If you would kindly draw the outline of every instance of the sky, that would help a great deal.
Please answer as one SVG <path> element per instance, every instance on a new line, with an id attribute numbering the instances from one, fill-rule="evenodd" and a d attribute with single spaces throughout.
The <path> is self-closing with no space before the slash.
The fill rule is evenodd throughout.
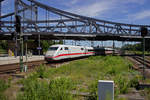
<path id="1" fill-rule="evenodd" d="M 67 11 L 81 15 L 95 18 L 105 20 L 116 22 L 134 24 L 140 24 L 149 25 L 150 23 L 150 8 L 149 3 L 150 5 L 150 0 L 36 0 L 49 6 L 50 6 Z M 4 0 L 2 4 L 2 13 L 3 15 L 9 12 L 13 12 L 12 11 L 14 8 L 14 0 Z M 25 1 L 27 0 L 22 0 Z"/>
<path id="2" fill-rule="evenodd" d="M 99 19 L 104 20 L 115 22 L 131 24 L 149 25 L 150 23 L 150 8 L 149 3 L 150 5 L 150 0 L 36 0 L 38 1 L 49 6 L 50 6 L 63 10 L 81 15 L 95 18 Z M 2 13 L 3 15 L 9 12 L 13 12 L 12 11 L 14 8 L 14 0 L 4 0 L 2 4 Z M 42 16 L 42 12 L 40 12 L 41 14 Z M 24 1 L 26 0 L 22 0 Z"/>
<path id="3" fill-rule="evenodd" d="M 105 20 L 116 22 L 126 23 L 137 24 L 150 24 L 150 8 L 149 3 L 150 5 L 150 0 L 36 0 L 40 2 L 48 5 L 54 7 L 67 11 L 81 15 L 92 17 L 100 19 Z"/>

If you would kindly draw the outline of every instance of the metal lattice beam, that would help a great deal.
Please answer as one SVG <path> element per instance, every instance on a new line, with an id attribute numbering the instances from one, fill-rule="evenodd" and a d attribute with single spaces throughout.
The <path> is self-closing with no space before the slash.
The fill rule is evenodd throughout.
<path id="1" fill-rule="evenodd" d="M 23 16 L 23 20 L 20 22 L 24 25 L 22 25 L 22 32 L 23 30 L 24 34 L 28 34 L 29 33 L 35 35 L 35 33 L 37 34 L 46 35 L 50 34 L 54 36 L 58 33 L 63 35 L 66 36 L 70 34 L 78 34 L 85 35 L 85 37 L 89 35 L 89 34 L 95 36 L 95 35 L 98 37 L 107 37 L 105 36 L 113 37 L 113 35 L 116 40 L 118 36 L 120 39 L 127 36 L 130 41 L 129 37 L 131 37 L 138 40 L 138 39 L 134 37 L 140 37 L 140 27 L 144 26 L 150 29 L 150 26 L 148 25 L 138 25 L 119 23 L 102 20 L 97 19 L 79 15 L 68 12 L 55 8 L 42 4 L 41 3 L 34 0 L 27 0 L 31 2 L 31 5 L 27 4 L 20 0 L 16 0 L 18 1 L 17 6 L 21 6 L 22 9 L 19 9 L 18 12 L 19 13 L 23 12 L 27 10 L 30 10 L 37 14 L 38 14 L 37 9 L 42 9 L 47 12 L 46 13 L 45 16 L 47 17 L 43 20 L 34 20 L 26 20 Z M 0 34 L 4 34 L 3 35 L 16 31 L 14 29 L 14 21 L 1 21 L 1 29 Z M 49 13 L 54 14 L 58 17 L 54 19 L 49 19 L 48 17 L 50 16 Z M 3 18 L 8 17 L 14 15 L 14 13 L 11 13 L 4 16 L 1 16 L 0 18 Z M 147 35 L 150 36 L 150 33 Z"/>

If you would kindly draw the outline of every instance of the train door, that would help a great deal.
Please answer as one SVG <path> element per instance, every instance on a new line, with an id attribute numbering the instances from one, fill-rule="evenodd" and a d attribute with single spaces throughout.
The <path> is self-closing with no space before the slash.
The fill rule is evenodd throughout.
<path id="1" fill-rule="evenodd" d="M 80 50 L 81 54 L 80 56 L 85 56 L 86 52 L 85 54 L 85 48 L 83 47 L 82 46 Z"/>
<path id="2" fill-rule="evenodd" d="M 59 59 L 65 59 L 69 57 L 69 54 L 68 56 L 69 52 L 69 48 L 67 47 L 61 47 L 59 51 Z"/>
<path id="3" fill-rule="evenodd" d="M 64 56 L 65 60 L 67 58 L 69 58 L 69 54 L 68 56 L 69 52 L 69 48 L 68 47 L 64 47 L 64 51 L 63 54 L 64 52 Z"/>
<path id="4" fill-rule="evenodd" d="M 84 54 L 86 57 L 86 47 L 84 47 Z"/>
<path id="5" fill-rule="evenodd" d="M 85 47 L 85 57 L 87 54 L 88 50 L 89 49 Z"/>
<path id="6" fill-rule="evenodd" d="M 56 56 L 58 57 L 56 59 L 58 60 L 63 59 L 63 55 L 64 49 L 65 48 L 61 47 L 60 48 L 58 51 Z"/>

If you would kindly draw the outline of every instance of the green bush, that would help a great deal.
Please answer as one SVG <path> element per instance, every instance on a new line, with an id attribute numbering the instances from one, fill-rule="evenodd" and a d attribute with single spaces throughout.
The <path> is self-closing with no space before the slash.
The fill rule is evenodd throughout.
<path id="1" fill-rule="evenodd" d="M 96 81 L 90 85 L 89 88 L 90 96 L 85 99 L 90 100 L 98 100 L 98 81 Z"/>
<path id="2" fill-rule="evenodd" d="M 7 100 L 6 96 L 3 95 L 3 93 L 0 93 L 0 100 Z"/>
<path id="3" fill-rule="evenodd" d="M 139 81 L 137 77 L 132 78 L 129 82 L 129 86 L 132 87 L 137 88 L 139 84 Z"/>
<path id="4" fill-rule="evenodd" d="M 121 77 L 124 75 L 119 75 L 115 77 L 115 82 L 117 86 L 116 91 L 121 94 L 123 94 L 127 93 L 129 87 L 127 79 L 125 77 Z"/>
<path id="5" fill-rule="evenodd" d="M 41 66 L 37 68 L 36 73 L 37 71 L 37 76 L 40 78 L 48 77 L 46 75 L 46 66 L 40 65 Z"/>
<path id="6" fill-rule="evenodd" d="M 6 40 L 1 40 L 0 43 L 0 48 L 6 50 L 8 49 L 8 41 Z"/>
<path id="7" fill-rule="evenodd" d="M 56 42 L 57 41 L 47 40 L 41 40 L 41 46 L 43 50 L 43 52 L 46 52 L 51 45 L 58 44 L 63 44 L 63 42 L 64 41 L 60 40 Z"/>
<path id="8" fill-rule="evenodd" d="M 128 68 L 129 70 L 133 69 L 133 65 L 130 63 L 129 62 Z"/>
<path id="9" fill-rule="evenodd" d="M 51 81 L 49 85 L 49 89 L 51 90 L 50 93 L 52 100 L 72 100 L 73 99 L 71 94 L 70 93 L 73 88 L 73 84 L 71 80 L 68 78 L 58 78 L 56 79 Z"/>
<path id="10" fill-rule="evenodd" d="M 144 90 L 144 94 L 146 98 L 146 100 L 150 100 L 150 88 L 145 88 Z"/>
<path id="11" fill-rule="evenodd" d="M 24 89 L 23 93 L 18 96 L 18 100 L 69 100 L 73 99 L 73 95 L 70 94 L 70 91 L 75 89 L 76 91 L 83 92 L 89 92 L 91 96 L 86 98 L 88 100 L 97 100 L 98 97 L 97 92 L 98 92 L 97 85 L 98 81 L 96 80 L 114 80 L 115 84 L 115 99 L 118 100 L 117 98 L 118 94 L 123 94 L 128 92 L 128 88 L 136 86 L 136 81 L 133 76 L 135 76 L 139 74 L 130 68 L 131 64 L 125 59 L 119 56 L 91 56 L 90 58 L 75 61 L 65 64 L 60 67 L 55 69 L 53 68 L 46 68 L 45 66 L 41 66 L 33 73 L 26 79 L 22 82 L 24 86 L 23 91 Z M 73 82 L 75 82 L 76 86 L 74 85 L 72 86 L 72 80 L 74 80 Z M 66 78 L 64 77 L 69 77 L 70 79 Z M 60 78 L 57 77 L 62 77 Z"/>
<path id="12" fill-rule="evenodd" d="M 48 89 L 48 84 L 44 83 L 46 82 L 41 82 L 37 80 L 33 80 L 33 81 L 26 80 L 26 82 L 24 82 L 23 94 L 19 94 L 17 98 L 17 100 L 49 100 L 45 98 L 49 98 L 48 92 L 50 92 L 46 89 Z"/>
<path id="13" fill-rule="evenodd" d="M 112 75 L 116 75 L 116 69 L 114 67 L 110 67 L 106 73 L 107 74 Z"/>
<path id="14" fill-rule="evenodd" d="M 10 85 L 8 83 L 10 82 L 6 83 L 6 81 L 2 80 L 0 80 L 0 92 L 2 92 L 6 90 Z"/>
<path id="15" fill-rule="evenodd" d="M 6 83 L 6 81 L 2 80 L 0 80 L 0 100 L 7 100 L 5 95 L 3 93 L 9 86 L 10 88 L 10 82 Z"/>
<path id="16" fill-rule="evenodd" d="M 28 79 L 23 83 L 24 87 L 23 90 L 23 94 L 20 93 L 17 97 L 17 100 L 72 100 L 72 95 L 70 94 L 71 88 L 72 90 L 73 85 L 71 80 L 67 78 L 58 78 L 53 80 L 52 79 L 49 83 L 47 80 L 32 80 Z"/>

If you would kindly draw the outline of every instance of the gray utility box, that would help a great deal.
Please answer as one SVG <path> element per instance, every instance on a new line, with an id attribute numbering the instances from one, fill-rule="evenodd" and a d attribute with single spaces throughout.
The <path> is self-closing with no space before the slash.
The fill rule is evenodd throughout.
<path id="1" fill-rule="evenodd" d="M 100 80 L 98 82 L 98 95 L 99 99 L 97 100 L 114 100 L 114 81 Z"/>

